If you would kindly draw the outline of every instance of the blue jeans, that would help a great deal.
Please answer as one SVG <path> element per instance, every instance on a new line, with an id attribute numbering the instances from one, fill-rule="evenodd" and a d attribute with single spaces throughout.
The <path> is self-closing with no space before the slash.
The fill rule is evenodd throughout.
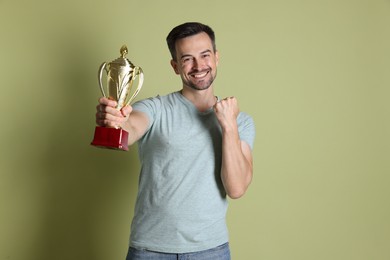
<path id="1" fill-rule="evenodd" d="M 196 252 L 179 254 L 171 253 L 163 253 L 145 250 L 146 249 L 137 249 L 130 246 L 126 260 L 231 260 L 230 254 L 229 243 L 224 244 L 219 246 L 211 249 Z"/>

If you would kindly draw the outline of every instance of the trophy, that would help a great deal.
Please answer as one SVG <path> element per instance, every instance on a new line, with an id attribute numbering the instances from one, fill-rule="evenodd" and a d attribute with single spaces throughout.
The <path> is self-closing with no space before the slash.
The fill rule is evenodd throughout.
<path id="1" fill-rule="evenodd" d="M 133 65 L 125 56 L 128 52 L 126 45 L 123 45 L 120 50 L 121 57 L 120 57 L 109 63 L 103 62 L 98 71 L 98 80 L 101 92 L 104 97 L 117 101 L 117 109 L 119 110 L 132 102 L 142 88 L 143 80 L 144 79 L 143 72 L 141 68 Z M 98 147 L 108 148 L 126 151 L 128 151 L 128 132 L 123 129 L 119 128 L 104 127 L 96 126 L 93 140 L 91 144 Z M 105 71 L 107 75 L 107 84 L 104 88 L 102 81 L 103 75 L 103 71 Z M 132 95 L 131 93 L 132 87 L 135 80 L 139 81 L 135 90 Z"/>

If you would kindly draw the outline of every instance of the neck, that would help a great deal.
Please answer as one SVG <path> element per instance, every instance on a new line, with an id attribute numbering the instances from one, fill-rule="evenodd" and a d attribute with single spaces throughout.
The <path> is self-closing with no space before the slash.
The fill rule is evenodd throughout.
<path id="1" fill-rule="evenodd" d="M 184 88 L 181 90 L 181 94 L 186 98 L 193 103 L 196 108 L 201 112 L 203 112 L 209 109 L 214 106 L 218 99 L 214 96 L 212 87 L 208 88 L 209 89 L 198 91 L 200 90 L 195 90 Z"/>

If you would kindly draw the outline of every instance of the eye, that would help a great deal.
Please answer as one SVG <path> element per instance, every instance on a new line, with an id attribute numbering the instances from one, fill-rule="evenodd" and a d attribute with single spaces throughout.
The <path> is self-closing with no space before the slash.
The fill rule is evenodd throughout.
<path id="1" fill-rule="evenodd" d="M 191 60 L 192 62 L 192 57 L 184 57 L 186 58 L 182 58 L 182 63 L 185 64 L 190 62 Z"/>

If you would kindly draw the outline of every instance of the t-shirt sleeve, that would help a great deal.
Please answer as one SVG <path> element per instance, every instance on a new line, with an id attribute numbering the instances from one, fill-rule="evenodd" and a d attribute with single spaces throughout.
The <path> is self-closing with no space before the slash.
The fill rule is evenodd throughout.
<path id="1" fill-rule="evenodd" d="M 255 126 L 253 118 L 247 114 L 243 112 L 241 112 L 237 118 L 239 135 L 241 140 L 247 143 L 251 148 L 253 150 L 255 135 Z"/>
<path id="2" fill-rule="evenodd" d="M 161 106 L 160 97 L 158 96 L 154 98 L 150 98 L 135 102 L 132 106 L 133 110 L 141 112 L 147 115 L 149 120 L 149 125 L 147 130 L 151 129 L 150 128 L 153 124 L 156 118 L 157 114 L 161 109 Z"/>

